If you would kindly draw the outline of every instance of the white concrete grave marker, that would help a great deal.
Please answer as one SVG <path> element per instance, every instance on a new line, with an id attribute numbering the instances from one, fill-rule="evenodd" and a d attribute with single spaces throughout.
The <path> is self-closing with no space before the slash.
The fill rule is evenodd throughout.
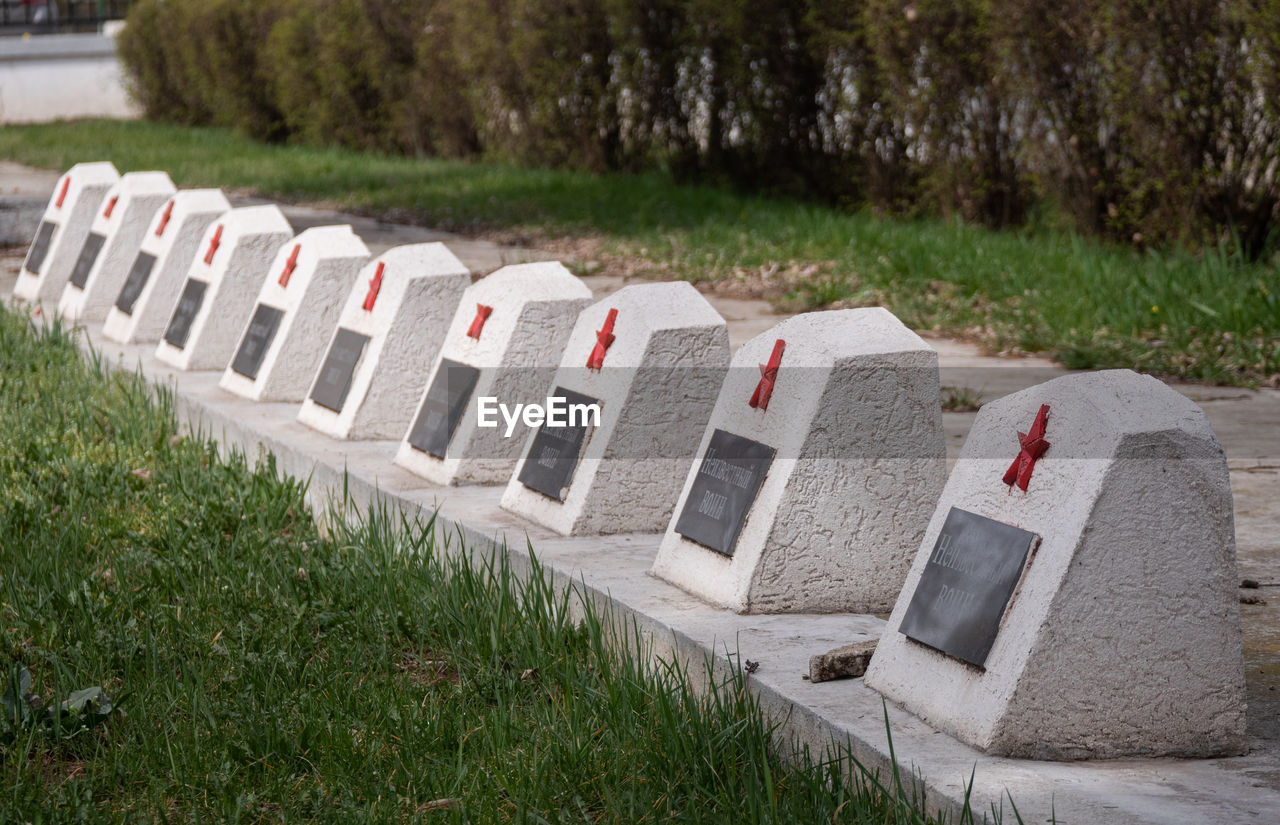
<path id="1" fill-rule="evenodd" d="M 128 172 L 107 192 L 68 278 L 58 305 L 58 313 L 71 322 L 102 322 L 115 301 L 136 259 L 147 229 L 156 213 L 177 191 L 166 172 Z"/>
<path id="2" fill-rule="evenodd" d="M 103 333 L 106 338 L 123 343 L 158 341 L 164 331 L 206 230 L 213 221 L 232 207 L 219 189 L 180 190 L 155 213 L 143 239 L 141 247 L 104 322 Z"/>
<path id="3" fill-rule="evenodd" d="M 549 394 L 600 408 L 598 427 L 586 421 L 546 421 L 529 435 L 523 456 L 503 495 L 502 506 L 565 535 L 663 531 L 666 527 L 713 408 L 729 362 L 727 323 L 687 281 L 627 286 L 580 313 Z"/>
<path id="4" fill-rule="evenodd" d="M 441 242 L 396 246 L 369 262 L 361 271 L 341 313 L 337 327 L 297 420 L 336 438 L 371 439 L 400 438 L 405 433 L 463 294 L 471 283 L 468 270 Z"/>
<path id="5" fill-rule="evenodd" d="M 882 612 L 893 605 L 944 480 L 946 470 L 937 353 L 884 308 L 867 308 L 808 313 L 791 318 L 745 343 L 735 356 L 655 562 L 652 572 L 709 602 L 740 612 Z"/>
<path id="6" fill-rule="evenodd" d="M 30 301 L 55 300 L 60 298 L 107 191 L 119 181 L 120 176 L 114 165 L 108 162 L 79 163 L 67 171 L 56 184 L 14 288 L 14 296 Z"/>
<path id="7" fill-rule="evenodd" d="M 503 427 L 478 427 L 477 399 L 494 398 L 505 404 L 543 402 L 577 315 L 591 302 L 591 290 L 557 261 L 505 266 L 468 287 L 449 328 L 441 354 L 430 370 L 430 378 L 395 458 L 396 463 L 432 482 L 443 485 L 505 483 L 511 475 L 524 442 L 523 437 L 505 436 Z"/>
<path id="8" fill-rule="evenodd" d="M 274 204 L 231 209 L 207 227 L 197 246 L 196 256 L 173 304 L 156 351 L 156 359 L 182 370 L 223 370 L 232 358 L 245 322 L 253 310 L 255 299 L 279 250 L 295 234 L 283 213 Z"/>
<path id="9" fill-rule="evenodd" d="M 941 730 L 995 755 L 1055 760 L 1141 756 L 1205 757 L 1245 751 L 1245 696 L 1232 499 L 1225 456 L 1200 407 L 1153 377 L 1115 370 L 1064 376 L 983 406 L 949 478 L 865 678 L 868 685 Z"/>
<path id="10" fill-rule="evenodd" d="M 325 348 L 337 324 L 342 307 L 361 267 L 369 260 L 369 250 L 348 224 L 309 228 L 279 249 L 259 292 L 255 308 L 243 326 L 239 342 L 219 384 L 223 389 L 255 401 L 302 401 L 325 354 Z"/>

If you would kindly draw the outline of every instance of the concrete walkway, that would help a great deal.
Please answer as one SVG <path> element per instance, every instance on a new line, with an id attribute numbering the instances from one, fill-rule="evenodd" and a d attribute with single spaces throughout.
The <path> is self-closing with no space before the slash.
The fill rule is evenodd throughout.
<path id="1" fill-rule="evenodd" d="M 1222 388 L 1174 383 L 1174 387 L 1202 406 L 1227 453 L 1234 496 L 1240 575 L 1262 585 L 1242 594 L 1262 596 L 1263 604 L 1241 606 L 1245 640 L 1249 707 L 1248 716 L 1254 751 L 1248 758 L 1202 762 L 1145 761 L 1136 775 L 1134 762 L 1063 766 L 988 759 L 952 741 L 957 750 L 934 767 L 957 766 L 967 759 L 1001 766 L 994 775 L 1027 779 L 1016 783 L 1024 791 L 1052 790 L 1056 777 L 1066 784 L 1102 782 L 1129 816 L 1114 821 L 1156 822 L 1191 821 L 1168 817 L 1173 812 L 1190 813 L 1183 805 L 1149 805 L 1149 795 L 1188 793 L 1195 799 L 1196 822 L 1270 821 L 1280 807 L 1280 794 L 1257 797 L 1251 788 L 1280 792 L 1280 391 Z M 417 227 L 399 225 L 303 206 L 284 206 L 284 212 L 297 229 L 329 223 L 350 223 L 375 253 L 401 243 L 442 241 L 478 275 L 506 264 L 551 257 L 534 250 L 499 245 Z M 989 357 L 965 342 L 929 337 L 939 353 L 943 385 L 973 389 L 989 400 L 1068 372 L 1046 359 Z M 456 514 L 458 522 L 491 537 L 495 529 L 514 534 L 526 530 L 540 553 L 568 553 L 569 569 L 588 574 L 588 585 L 620 595 L 624 582 L 584 561 L 580 540 L 558 539 L 516 523 L 485 498 L 483 488 L 428 495 Z M 29 239 L 58 174 L 0 162 L 0 245 L 9 234 Z M 803 617 L 810 631 L 770 630 L 764 635 L 789 638 L 788 668 L 799 669 L 803 652 L 814 653 L 877 630 L 877 619 Z M 782 320 L 766 302 L 707 296 L 728 322 L 733 347 Z M 318 444 L 317 437 L 300 435 L 304 442 L 287 447 L 340 467 L 375 445 Z M 956 456 L 975 414 L 950 412 L 944 414 L 950 456 Z M 24 249 L 0 251 L 0 293 L 9 295 Z M 725 627 L 775 625 L 774 618 L 728 616 L 711 621 L 723 646 Z M 594 541 L 637 555 L 636 570 L 642 573 L 645 536 Z M 583 277 L 598 298 L 621 287 L 625 280 L 610 275 Z M 294 435 L 290 410 L 265 411 L 261 412 Z M 1212 805 L 1214 782 L 1243 805 Z M 229 406 L 201 393 L 203 414 Z M 248 440 L 274 444 L 275 432 L 241 434 Z M 710 609 L 678 608 L 671 596 L 662 610 L 700 614 Z M 1140 793 L 1123 791 L 1126 782 L 1158 783 Z M 880 714 L 878 702 L 858 700 L 859 712 Z M 805 714 L 828 714 L 805 699 L 800 706 Z M 390 470 L 370 471 L 379 484 L 388 484 Z M 657 607 L 635 607 L 651 621 Z M 941 736 L 921 731 L 917 745 Z M 1014 795 L 1025 816 L 1027 796 Z M 121 353 L 136 361 L 145 354 L 129 350 Z M 1250 804 L 1266 802 L 1254 817 Z M 647 603 L 652 597 L 638 593 L 635 598 Z M 232 197 L 237 206 L 252 199 Z M 899 753 L 912 757 L 898 741 Z M 782 694 L 800 694 L 790 686 Z M 152 377 L 167 378 L 163 369 Z"/>

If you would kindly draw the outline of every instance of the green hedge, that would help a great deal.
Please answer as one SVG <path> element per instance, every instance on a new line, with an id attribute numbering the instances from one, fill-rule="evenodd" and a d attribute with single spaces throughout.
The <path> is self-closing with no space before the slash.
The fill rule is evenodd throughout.
<path id="1" fill-rule="evenodd" d="M 1280 0 L 1235 3 L 1204 0 L 1085 0 L 1069 4 L 1039 0 L 868 0 L 203 0 L 139 0 L 120 44 L 137 93 L 152 118 L 234 127 L 255 136 L 424 155 L 505 157 L 524 163 L 606 170 L 668 169 L 677 176 L 902 213 L 952 214 L 994 225 L 1050 222 L 1141 245 L 1166 242 L 1215 243 L 1235 236 L 1252 255 L 1268 252 L 1280 212 Z"/>

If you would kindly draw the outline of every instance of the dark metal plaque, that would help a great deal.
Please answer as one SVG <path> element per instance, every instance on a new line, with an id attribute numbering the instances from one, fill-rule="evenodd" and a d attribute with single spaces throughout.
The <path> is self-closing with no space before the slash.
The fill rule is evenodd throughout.
<path id="1" fill-rule="evenodd" d="M 88 277 L 105 241 L 105 236 L 98 233 L 90 232 L 86 239 L 71 273 L 69 282 L 77 288 L 83 290 L 87 282 Z"/>
<path id="2" fill-rule="evenodd" d="M 732 557 L 739 536 L 776 452 L 775 448 L 717 429 L 713 434 L 675 528 L 676 532 L 719 553 Z"/>
<path id="3" fill-rule="evenodd" d="M 136 303 L 151 276 L 156 260 L 155 256 L 144 252 L 139 252 L 117 298 L 115 306 L 125 314 L 131 316 Z"/>
<path id="4" fill-rule="evenodd" d="M 442 359 L 408 437 L 409 444 L 413 447 L 441 459 L 445 457 L 448 445 L 465 411 L 478 380 L 480 372 L 478 368 L 447 359 Z"/>
<path id="5" fill-rule="evenodd" d="M 30 248 L 23 268 L 32 274 L 39 274 L 40 269 L 47 255 L 53 234 L 58 226 L 55 222 L 44 220 L 40 225 Z"/>
<path id="6" fill-rule="evenodd" d="M 370 338 L 345 328 L 339 328 L 310 393 L 311 400 L 321 406 L 336 412 L 341 412 L 351 385 L 354 371 Z"/>
<path id="7" fill-rule="evenodd" d="M 233 371 L 255 381 L 266 353 L 273 340 L 283 316 L 283 311 L 264 304 L 259 304 L 243 337 L 231 365 Z"/>
<path id="8" fill-rule="evenodd" d="M 207 289 L 207 283 L 190 277 L 186 283 L 163 336 L 166 342 L 179 349 L 185 348 L 190 332 L 192 324 L 200 309 Z"/>
<path id="9" fill-rule="evenodd" d="M 556 386 L 551 397 L 565 399 L 566 421 L 562 426 L 550 426 L 544 422 L 535 435 L 518 479 L 526 487 L 558 501 L 563 501 L 565 492 L 571 483 L 589 427 L 584 418 L 585 414 L 577 410 L 578 405 L 601 405 L 597 399 Z M 569 411 L 575 412 L 569 419 Z"/>
<path id="10" fill-rule="evenodd" d="M 968 663 L 982 668 L 998 633 L 1001 620 L 1031 551 L 1040 538 L 1034 533 L 953 507 L 949 512 L 898 631 L 908 637 Z"/>

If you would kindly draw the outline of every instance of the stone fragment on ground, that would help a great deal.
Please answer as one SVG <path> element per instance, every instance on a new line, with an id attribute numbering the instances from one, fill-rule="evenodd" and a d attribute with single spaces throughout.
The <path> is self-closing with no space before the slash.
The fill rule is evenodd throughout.
<path id="1" fill-rule="evenodd" d="M 856 678 L 864 675 L 875 651 L 878 642 L 874 640 L 846 645 L 811 657 L 806 678 L 812 682 L 822 682 L 845 678 Z"/>

